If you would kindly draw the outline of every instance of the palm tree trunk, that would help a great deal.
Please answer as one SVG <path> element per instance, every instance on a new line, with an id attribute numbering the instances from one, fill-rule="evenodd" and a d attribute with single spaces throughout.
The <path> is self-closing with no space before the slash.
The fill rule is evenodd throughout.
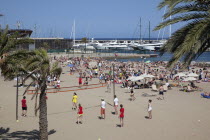
<path id="1" fill-rule="evenodd" d="M 44 80 L 41 85 L 41 91 L 39 103 L 40 109 L 39 121 L 40 133 L 40 140 L 48 140 L 48 128 L 47 113 L 47 106 L 46 97 L 46 93 L 45 91 L 47 87 L 46 84 L 45 80 Z"/>

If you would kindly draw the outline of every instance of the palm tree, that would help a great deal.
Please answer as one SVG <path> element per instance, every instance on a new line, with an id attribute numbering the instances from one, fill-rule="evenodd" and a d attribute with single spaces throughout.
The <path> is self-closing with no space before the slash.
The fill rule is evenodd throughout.
<path id="1" fill-rule="evenodd" d="M 85 44 L 85 54 L 86 52 L 86 43 L 88 43 L 88 39 L 85 37 L 81 39 L 81 42 Z"/>
<path id="2" fill-rule="evenodd" d="M 39 116 L 40 136 L 40 140 L 44 140 L 48 139 L 48 130 L 47 113 L 46 92 L 47 86 L 46 84 L 47 76 L 52 75 L 58 76 L 60 75 L 62 71 L 61 67 L 58 66 L 58 63 L 51 64 L 46 51 L 43 49 L 39 49 L 41 50 L 35 50 L 30 52 L 28 51 L 23 50 L 15 52 L 6 57 L 4 61 L 1 65 L 2 73 L 4 75 L 5 79 L 10 80 L 14 78 L 17 73 L 16 72 L 17 70 L 25 77 L 24 82 L 28 79 L 32 79 L 30 84 L 29 85 L 26 89 L 24 93 L 25 94 L 30 87 L 32 85 L 36 83 L 38 84 L 38 89 L 37 87 L 36 92 L 32 98 L 36 98 L 36 101 L 38 96 L 39 96 L 39 105 L 37 108 L 37 101 L 35 107 L 35 115 L 39 109 Z M 37 93 L 40 92 L 40 94 Z"/>
<path id="3" fill-rule="evenodd" d="M 170 61 L 169 60 L 168 66 L 173 66 L 173 64 L 183 57 L 184 59 L 184 65 L 186 66 L 190 64 L 192 60 L 197 58 L 210 47 L 210 1 L 208 0 L 162 0 L 158 7 L 160 9 L 167 5 L 168 9 L 167 13 L 163 16 L 164 18 L 165 19 L 171 16 L 173 16 L 173 18 L 165 21 L 159 24 L 154 30 L 158 30 L 172 24 L 183 22 L 185 22 L 185 25 L 172 34 L 172 35 L 167 42 L 162 48 L 160 51 L 162 56 L 165 52 L 169 52 L 173 54 L 173 56 Z"/>
<path id="4" fill-rule="evenodd" d="M 17 32 L 13 34 L 9 34 L 8 30 L 9 26 L 6 26 L 6 28 L 4 30 L 0 29 L 0 57 L 1 57 L 5 54 L 11 52 L 9 51 L 13 50 L 19 45 L 27 43 L 33 43 L 33 40 L 32 40 L 28 38 L 18 38 L 20 37 L 18 32 Z"/>

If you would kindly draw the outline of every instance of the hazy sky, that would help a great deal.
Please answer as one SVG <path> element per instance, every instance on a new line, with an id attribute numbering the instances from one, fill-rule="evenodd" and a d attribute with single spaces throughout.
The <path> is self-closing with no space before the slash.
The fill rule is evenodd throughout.
<path id="1" fill-rule="evenodd" d="M 76 37 L 78 38 L 87 36 L 91 38 L 129 38 L 138 37 L 139 31 L 138 27 L 140 16 L 142 20 L 142 35 L 144 38 L 148 38 L 148 32 L 149 20 L 151 23 L 151 31 L 162 20 L 162 16 L 164 13 L 164 9 L 160 10 L 157 9 L 157 5 L 162 0 L 1 0 L 1 4 L 0 13 L 4 15 L 3 17 L 0 17 L 0 23 L 3 27 L 7 24 L 12 28 L 17 28 L 16 24 L 19 20 L 21 24 L 21 28 L 25 28 L 34 30 L 34 26 L 36 23 L 37 31 L 36 37 L 62 37 L 69 38 L 71 34 L 72 26 L 75 18 L 76 24 Z M 151 32 L 151 37 L 158 37 L 158 32 Z M 164 37 L 168 37 L 169 29 L 165 29 Z M 177 28 L 173 26 L 172 31 L 173 31 Z M 160 36 L 162 36 L 162 31 Z"/>

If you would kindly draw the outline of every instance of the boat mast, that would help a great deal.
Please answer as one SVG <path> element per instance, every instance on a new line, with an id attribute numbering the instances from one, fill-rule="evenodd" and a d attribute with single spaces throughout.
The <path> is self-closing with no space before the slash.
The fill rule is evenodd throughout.
<path id="1" fill-rule="evenodd" d="M 160 34 L 161 32 L 161 28 L 158 33 L 157 41 L 158 39 L 159 41 Z M 165 28 L 164 26 L 162 38 L 161 38 L 163 41 L 164 30 L 165 32 Z M 163 15 L 165 15 L 166 11 L 167 6 L 166 8 L 165 6 L 164 13 Z M 164 20 L 164 19 L 163 17 L 161 22 L 165 21 Z"/>
<path id="2" fill-rule="evenodd" d="M 75 45 L 75 21 L 74 19 L 73 30 L 73 45 Z"/>
<path id="3" fill-rule="evenodd" d="M 149 22 L 149 43 L 150 41 L 150 20 Z"/>
<path id="4" fill-rule="evenodd" d="M 171 29 L 172 27 L 170 23 L 169 28 L 169 39 L 171 36 Z M 170 16 L 170 21 L 171 19 L 171 14 Z"/>
<path id="5" fill-rule="evenodd" d="M 141 32 L 142 25 L 141 24 L 141 16 L 140 19 L 140 45 L 142 41 Z"/>
<path id="6" fill-rule="evenodd" d="M 19 20 L 18 22 L 17 20 L 17 29 L 20 29 L 20 25 L 21 25 Z"/>

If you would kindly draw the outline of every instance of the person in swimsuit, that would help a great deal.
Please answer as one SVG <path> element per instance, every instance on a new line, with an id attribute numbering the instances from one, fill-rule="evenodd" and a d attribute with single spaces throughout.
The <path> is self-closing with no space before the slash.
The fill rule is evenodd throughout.
<path id="1" fill-rule="evenodd" d="M 120 106 L 120 114 L 119 116 L 120 120 L 120 124 L 122 128 L 124 124 L 123 118 L 124 120 L 124 109 L 122 103 Z"/>
<path id="2" fill-rule="evenodd" d="M 130 93 L 131 101 L 134 101 L 136 99 L 134 95 L 134 90 L 132 86 L 130 91 L 131 95 Z"/>
<path id="3" fill-rule="evenodd" d="M 85 77 L 85 80 L 83 85 L 87 85 L 86 86 L 87 89 L 88 81 L 88 77 Z"/>
<path id="4" fill-rule="evenodd" d="M 162 84 L 159 89 L 159 95 L 162 95 L 162 99 L 161 97 L 157 98 L 160 100 L 164 100 L 164 89 Z"/>
<path id="5" fill-rule="evenodd" d="M 80 76 L 79 79 L 79 86 L 83 85 L 82 84 L 82 76 Z"/>
<path id="6" fill-rule="evenodd" d="M 77 115 L 78 113 L 77 122 L 75 123 L 80 124 L 78 123 L 82 124 L 83 112 L 83 106 L 82 108 L 81 104 L 77 105 L 79 106 L 78 109 Z"/>
<path id="7" fill-rule="evenodd" d="M 101 119 L 105 119 L 105 111 L 106 101 L 105 103 L 104 99 L 101 99 L 102 103 L 101 101 Z"/>
<path id="8" fill-rule="evenodd" d="M 107 92 L 109 92 L 110 94 L 111 90 L 111 81 L 112 80 L 108 79 L 107 84 Z"/>
<path id="9" fill-rule="evenodd" d="M 25 95 L 21 101 L 22 103 L 22 116 L 26 117 L 27 109 L 26 98 Z"/>
<path id="10" fill-rule="evenodd" d="M 119 101 L 116 95 L 114 95 L 114 103 L 115 115 L 118 115 L 118 111 L 117 110 Z"/>
<path id="11" fill-rule="evenodd" d="M 58 77 L 57 84 L 57 88 L 60 89 L 60 82 L 61 82 L 59 78 Z"/>
<path id="12" fill-rule="evenodd" d="M 151 104 L 152 100 L 150 98 L 148 105 L 148 115 L 149 113 L 148 119 L 152 119 L 152 105 Z"/>
<path id="13" fill-rule="evenodd" d="M 76 93 L 74 91 L 74 94 L 72 98 L 72 101 L 73 105 L 72 110 L 76 110 L 77 106 L 77 101 L 78 97 Z"/>

